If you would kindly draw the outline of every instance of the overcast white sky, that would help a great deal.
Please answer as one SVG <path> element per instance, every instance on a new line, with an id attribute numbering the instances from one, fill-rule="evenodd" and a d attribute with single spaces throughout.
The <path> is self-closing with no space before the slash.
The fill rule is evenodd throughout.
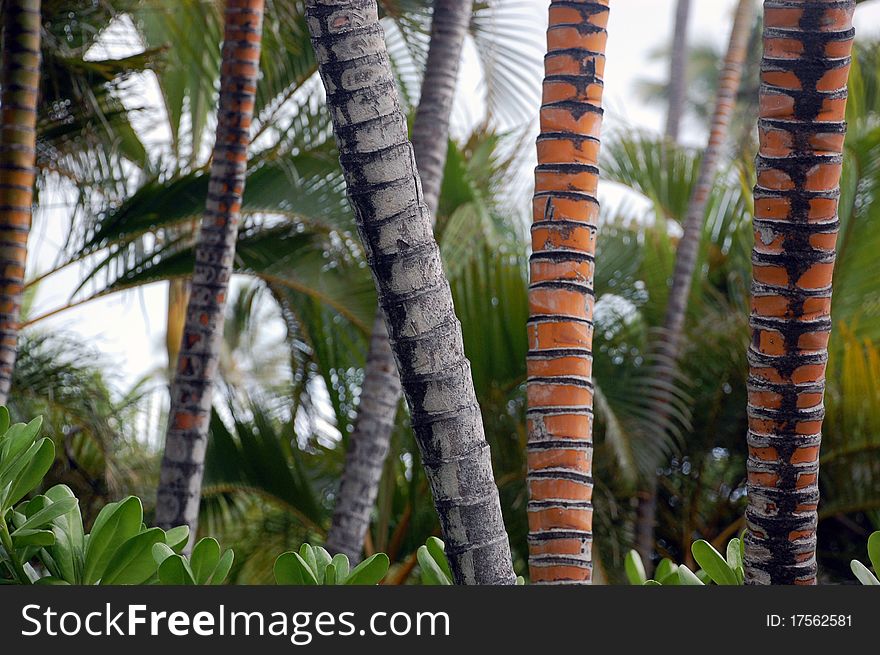
<path id="1" fill-rule="evenodd" d="M 100 350 L 126 386 L 164 364 L 164 337 L 166 294 L 166 284 L 155 284 L 140 291 L 115 296 L 64 312 L 39 323 L 40 329 L 65 331 L 77 335 Z M 644 104 L 634 92 L 636 81 L 644 78 L 665 79 L 666 62 L 652 60 L 649 53 L 668 41 L 671 35 L 674 0 L 615 0 L 612 5 L 607 52 L 606 82 L 604 100 L 608 126 L 631 126 L 660 130 L 664 116 L 664 107 Z M 726 44 L 735 0 L 693 0 L 689 32 L 692 42 L 710 42 Z M 30 273 L 44 270 L 50 266 L 57 247 L 52 221 L 63 219 L 57 208 L 38 212 L 31 244 Z M 36 315 L 62 304 L 77 281 L 77 271 L 59 275 L 41 285 L 32 314 Z M 464 65 L 465 74 L 455 116 L 461 121 L 474 114 L 479 98 L 475 80 L 466 73 L 474 67 Z M 880 0 L 862 6 L 857 10 L 856 27 L 859 35 L 880 34 Z M 542 31 L 546 27 L 546 1 L 535 0 L 535 28 Z M 697 144 L 703 136 L 697 131 L 686 125 L 684 140 Z M 49 207 L 64 200 L 44 197 L 41 201 Z"/>

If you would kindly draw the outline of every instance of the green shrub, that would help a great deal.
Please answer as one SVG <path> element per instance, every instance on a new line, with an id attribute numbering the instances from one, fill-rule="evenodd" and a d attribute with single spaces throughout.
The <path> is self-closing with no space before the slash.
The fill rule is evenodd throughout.
<path id="1" fill-rule="evenodd" d="M 696 572 L 692 571 L 685 565 L 678 565 L 665 558 L 657 565 L 654 579 L 647 579 L 643 564 L 637 552 L 632 549 L 627 555 L 625 561 L 625 572 L 630 583 L 636 585 L 673 585 L 677 586 L 688 585 L 742 585 L 744 580 L 743 561 L 743 541 L 739 538 L 734 538 L 727 544 L 726 557 L 721 555 L 711 544 L 704 540 L 699 540 L 693 543 L 691 548 L 694 559 L 700 567 Z"/>

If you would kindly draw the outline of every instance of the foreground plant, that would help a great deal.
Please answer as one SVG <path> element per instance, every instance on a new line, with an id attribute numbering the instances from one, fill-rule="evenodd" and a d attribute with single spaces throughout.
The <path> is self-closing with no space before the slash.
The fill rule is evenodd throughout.
<path id="1" fill-rule="evenodd" d="M 630 584 L 653 586 L 673 586 L 706 585 L 734 586 L 743 584 L 744 577 L 743 562 L 743 543 L 741 539 L 735 538 L 728 543 L 725 556 L 718 552 L 711 544 L 704 540 L 698 540 L 692 544 L 692 554 L 700 568 L 695 572 L 685 565 L 677 565 L 665 557 L 657 566 L 654 578 L 648 579 L 641 559 L 636 550 L 630 550 L 625 561 L 625 571 Z"/>
<path id="2" fill-rule="evenodd" d="M 873 574 L 870 569 L 858 560 L 851 560 L 851 568 L 854 574 L 861 584 L 872 586 L 880 586 L 880 559 L 880 531 L 876 531 L 870 535 L 867 544 L 867 549 L 870 562 L 874 570 Z"/>
<path id="3" fill-rule="evenodd" d="M 383 553 L 377 553 L 361 562 L 352 570 L 347 556 L 341 553 L 332 556 L 325 548 L 303 544 L 298 552 L 285 552 L 278 557 L 274 566 L 274 574 L 277 585 L 376 585 L 385 577 L 390 564 L 388 556 Z"/>

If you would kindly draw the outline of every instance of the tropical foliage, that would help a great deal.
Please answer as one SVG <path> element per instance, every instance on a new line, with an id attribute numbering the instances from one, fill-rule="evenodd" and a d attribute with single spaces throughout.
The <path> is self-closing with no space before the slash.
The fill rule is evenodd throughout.
<path id="1" fill-rule="evenodd" d="M 58 260 L 35 271 L 27 285 L 32 295 L 74 270 L 78 280 L 75 294 L 38 314 L 24 306 L 24 330 L 8 408 L 17 419 L 43 415 L 45 427 L 10 428 L 30 456 L 11 467 L 1 513 L 11 544 L 4 543 L 4 580 L 102 581 L 116 552 L 132 538 L 150 547 L 130 548 L 140 581 L 271 583 L 274 579 L 341 582 L 355 573 L 307 544 L 323 544 L 358 400 L 376 295 L 349 209 L 300 1 L 268 1 L 253 137 L 235 265 L 237 275 L 226 311 L 220 385 L 212 416 L 199 537 L 214 536 L 185 557 L 179 553 L 180 535 L 151 531 L 157 458 L 156 427 L 163 425 L 165 366 L 150 381 L 124 389 L 115 364 L 69 335 L 47 328 L 49 317 L 115 293 L 133 295 L 152 283 L 184 282 L 192 269 L 193 231 L 207 194 L 210 141 L 215 115 L 222 24 L 219 3 L 182 0 L 176 12 L 157 2 L 44 0 L 43 77 L 38 129 L 38 207 L 43 199 L 64 197 L 67 223 Z M 685 324 L 686 339 L 678 376 L 658 390 L 654 354 L 665 310 L 675 250 L 700 162 L 700 151 L 670 144 L 658 135 L 618 126 L 603 135 L 601 182 L 618 190 L 604 204 L 596 255 L 594 358 L 594 521 L 596 581 L 623 582 L 636 566 L 629 556 L 640 480 L 658 478 L 657 580 L 730 580 L 740 564 L 728 542 L 741 532 L 745 489 L 746 384 L 753 177 L 751 137 L 732 138 L 710 192 Z M 470 360 L 517 573 L 527 572 L 525 381 L 528 263 L 528 168 L 521 153 L 533 149 L 528 124 L 537 106 L 543 36 L 524 29 L 529 10 L 507 0 L 477 4 L 468 37 L 482 68 L 489 116 L 450 142 L 435 230 Z M 820 482 L 819 565 L 823 581 L 852 581 L 851 560 L 865 557 L 860 545 L 880 524 L 880 294 L 877 284 L 880 204 L 880 44 L 857 40 L 850 81 L 834 304 Z M 388 559 L 385 583 L 449 581 L 436 539 L 439 528 L 407 413 L 400 408 L 364 552 L 373 567 Z M 414 112 L 426 49 L 427 2 L 380 2 L 391 58 L 406 111 Z M 711 112 L 718 58 L 701 49 L 691 101 L 697 118 Z M 756 122 L 757 62 L 751 62 L 737 108 L 733 134 Z M 124 527 L 102 555 L 89 554 L 84 535 L 103 531 L 116 513 Z M 155 84 L 157 103 L 150 103 L 132 89 Z M 658 412 L 660 396 L 673 402 Z"/>

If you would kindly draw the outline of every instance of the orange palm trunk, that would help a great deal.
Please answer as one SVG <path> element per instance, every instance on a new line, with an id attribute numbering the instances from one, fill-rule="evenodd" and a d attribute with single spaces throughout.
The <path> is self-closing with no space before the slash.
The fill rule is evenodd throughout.
<path id="1" fill-rule="evenodd" d="M 550 7 L 538 151 L 530 268 L 527 382 L 528 412 L 529 564 L 532 583 L 588 584 L 592 576 L 592 389 L 593 271 L 598 212 L 597 190 L 598 176 L 597 161 L 602 113 L 601 105 L 609 0 L 552 0 Z"/>
<path id="2" fill-rule="evenodd" d="M 7 0 L 2 7 L 2 27 L 3 31 L 0 110 L 0 225 L 0 405 L 6 405 L 16 357 L 21 303 L 27 254 L 27 244 L 31 223 L 33 192 L 35 180 L 35 148 L 37 105 L 39 90 L 41 56 L 40 52 L 41 0 Z"/>
<path id="3" fill-rule="evenodd" d="M 846 87 L 854 32 L 851 25 L 855 2 L 826 0 L 766 0 L 765 15 L 755 207 L 749 389 L 748 482 L 747 534 L 745 540 L 745 582 L 755 584 L 816 584 L 816 540 L 819 456 L 827 346 L 830 333 L 831 285 L 838 225 L 837 211 L 845 127 Z"/>

